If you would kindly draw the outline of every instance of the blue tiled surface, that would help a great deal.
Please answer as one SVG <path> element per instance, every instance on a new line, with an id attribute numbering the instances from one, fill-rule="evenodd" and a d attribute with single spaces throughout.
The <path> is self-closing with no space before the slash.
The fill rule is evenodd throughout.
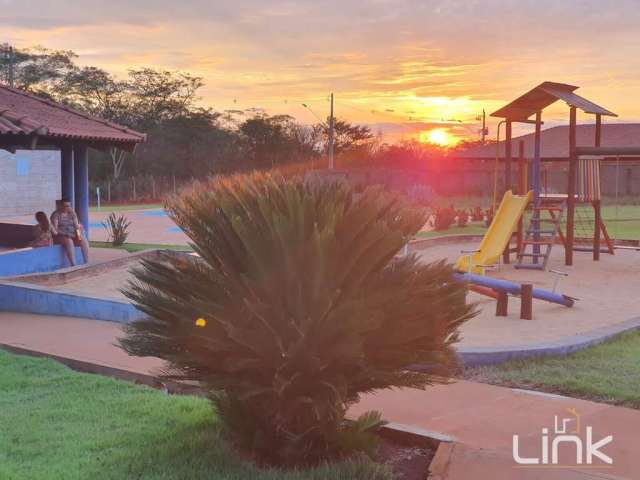
<path id="1" fill-rule="evenodd" d="M 24 250 L 19 250 L 14 252 L 10 251 L 4 253 L 0 255 L 0 277 L 5 276 L 11 276 L 53 271 L 70 266 L 66 257 L 62 249 L 58 244 L 50 247 L 43 247 Z M 78 263 L 84 263 L 82 254 L 80 248 L 76 247 L 75 252 L 75 256 Z"/>
<path id="2" fill-rule="evenodd" d="M 37 286 L 13 283 L 14 284 L 0 284 L 0 310 L 7 311 L 78 317 L 83 318 L 110 321 L 121 323 L 128 323 L 145 316 L 131 304 L 114 300 L 90 297 L 50 290 Z"/>
<path id="3" fill-rule="evenodd" d="M 158 217 L 166 217 L 168 216 L 166 212 L 163 210 L 160 209 L 156 210 L 150 210 L 142 212 L 141 215 L 145 216 Z"/>

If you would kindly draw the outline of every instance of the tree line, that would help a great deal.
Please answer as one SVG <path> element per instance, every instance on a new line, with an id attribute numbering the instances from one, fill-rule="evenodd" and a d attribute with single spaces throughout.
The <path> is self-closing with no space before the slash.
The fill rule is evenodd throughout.
<path id="1" fill-rule="evenodd" d="M 146 67 L 129 70 L 126 78 L 120 79 L 100 67 L 77 65 L 77 54 L 69 50 L 53 50 L 42 47 L 19 49 L 4 44 L 0 57 L 0 78 L 6 83 L 12 82 L 15 87 L 62 103 L 74 108 L 148 134 L 148 140 L 131 153 L 114 149 L 109 152 L 92 152 L 92 180 L 109 179 L 114 181 L 123 176 L 140 175 L 174 175 L 180 177 L 201 177 L 212 173 L 271 168 L 288 164 L 318 160 L 326 149 L 328 129 L 324 121 L 313 125 L 302 125 L 289 115 L 270 115 L 260 109 L 216 111 L 200 104 L 199 90 L 204 86 L 203 78 L 186 73 Z M 337 155 L 369 150 L 374 138 L 369 128 L 338 120 L 335 124 L 335 151 Z"/>
<path id="2" fill-rule="evenodd" d="M 182 178 L 201 178 L 211 174 L 272 168 L 300 163 L 322 166 L 328 142 L 328 128 L 327 121 L 305 126 L 289 115 L 270 115 L 260 108 L 218 111 L 202 105 L 199 93 L 204 85 L 204 78 L 187 73 L 147 67 L 128 70 L 126 78 L 118 78 L 100 67 L 77 65 L 77 54 L 70 50 L 53 50 L 42 47 L 18 49 L 6 44 L 0 46 L 0 80 L 16 87 L 147 134 L 147 141 L 131 153 L 115 149 L 108 152 L 92 151 L 92 181 L 115 181 L 123 177 L 147 175 L 167 175 Z M 364 165 L 391 166 L 395 168 L 414 168 L 423 166 L 431 159 L 443 157 L 444 152 L 441 148 L 412 141 L 391 145 L 381 143 L 367 126 L 353 124 L 338 118 L 335 122 L 334 150 L 340 166 Z"/>

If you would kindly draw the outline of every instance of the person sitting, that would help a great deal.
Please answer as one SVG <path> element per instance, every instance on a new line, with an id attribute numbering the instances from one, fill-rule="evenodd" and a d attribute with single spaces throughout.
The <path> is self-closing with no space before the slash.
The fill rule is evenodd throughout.
<path id="1" fill-rule="evenodd" d="M 44 212 L 38 211 L 35 216 L 37 223 L 34 227 L 34 233 L 35 239 L 29 245 L 33 247 L 45 247 L 53 245 L 53 237 L 54 231 L 51 226 L 49 220 Z"/>
<path id="2" fill-rule="evenodd" d="M 62 246 L 72 267 L 76 265 L 75 256 L 75 247 L 77 243 L 81 248 L 85 262 L 88 262 L 88 252 L 89 248 L 88 243 L 85 237 L 82 233 L 83 229 L 74 210 L 72 209 L 71 204 L 68 200 L 64 199 L 56 203 L 56 209 L 51 216 L 51 223 L 56 234 L 54 238 L 55 242 Z"/>

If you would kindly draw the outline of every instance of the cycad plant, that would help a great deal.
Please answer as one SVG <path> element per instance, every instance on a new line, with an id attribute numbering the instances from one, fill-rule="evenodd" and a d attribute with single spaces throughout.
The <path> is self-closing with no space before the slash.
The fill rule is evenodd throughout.
<path id="1" fill-rule="evenodd" d="M 392 387 L 423 387 L 444 380 L 457 363 L 452 344 L 458 340 L 457 328 L 474 314 L 465 301 L 465 286 L 452 280 L 452 269 L 443 262 L 422 265 L 415 256 L 395 256 L 425 222 L 425 212 L 410 207 L 401 196 L 370 187 L 356 197 L 351 186 L 266 174 L 252 174 L 213 179 L 194 188 L 166 206 L 171 217 L 190 236 L 197 256 L 144 259 L 125 293 L 149 317 L 131 324 L 120 344 L 131 355 L 163 357 L 172 367 L 165 373 L 173 379 L 197 381 L 208 391 L 232 438 L 262 461 L 280 464 L 306 464 L 372 446 L 372 431 L 381 425 L 379 413 L 364 414 L 356 423 L 345 422 L 345 411 L 364 393 Z M 406 368 L 414 364 L 428 365 L 430 374 Z"/>
<path id="2" fill-rule="evenodd" d="M 118 215 L 113 211 L 102 224 L 107 231 L 107 235 L 113 246 L 119 246 L 124 244 L 128 236 L 131 223 L 125 215 Z"/>

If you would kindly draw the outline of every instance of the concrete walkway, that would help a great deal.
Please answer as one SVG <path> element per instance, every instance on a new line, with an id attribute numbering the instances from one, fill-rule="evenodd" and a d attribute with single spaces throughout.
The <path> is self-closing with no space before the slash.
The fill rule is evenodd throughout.
<path id="1" fill-rule="evenodd" d="M 448 454 L 442 463 L 443 470 L 435 478 L 442 480 L 515 479 L 582 480 L 605 479 L 640 479 L 640 444 L 638 440 L 640 429 L 640 411 L 563 397 L 516 390 L 464 381 L 455 384 L 435 386 L 423 391 L 408 389 L 380 392 L 366 396 L 348 412 L 353 416 L 368 410 L 381 410 L 388 421 L 407 426 L 414 430 L 425 430 L 451 436 L 455 442 L 443 451 Z M 138 373 L 152 373 L 163 366 L 159 359 L 130 357 L 113 344 L 121 333 L 119 324 L 94 320 L 0 312 L 0 344 L 98 364 Z M 512 435 L 519 435 L 521 457 L 540 457 L 542 428 L 554 431 L 554 417 L 575 419 L 575 413 L 580 417 L 580 436 L 585 443 L 585 429 L 592 426 L 594 442 L 613 434 L 613 442 L 602 448 L 602 452 L 613 458 L 613 465 L 606 465 L 596 458 L 593 465 L 576 465 L 575 447 L 566 444 L 560 448 L 559 466 L 549 467 L 540 466 L 518 467 L 512 456 Z"/>

